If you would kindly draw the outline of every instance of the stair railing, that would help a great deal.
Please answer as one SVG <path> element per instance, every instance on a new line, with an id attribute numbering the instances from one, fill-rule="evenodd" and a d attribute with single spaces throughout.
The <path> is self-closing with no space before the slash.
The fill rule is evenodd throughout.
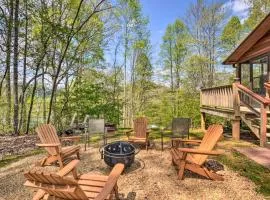
<path id="1" fill-rule="evenodd" d="M 270 99 L 265 97 L 263 97 L 255 93 L 246 87 L 242 85 L 239 83 L 235 83 L 236 88 L 237 86 L 239 98 L 241 103 L 243 104 L 251 110 L 259 117 L 260 117 L 260 145 L 263 146 L 265 145 L 267 137 L 266 138 L 267 130 L 267 107 L 268 107 L 270 103 Z"/>

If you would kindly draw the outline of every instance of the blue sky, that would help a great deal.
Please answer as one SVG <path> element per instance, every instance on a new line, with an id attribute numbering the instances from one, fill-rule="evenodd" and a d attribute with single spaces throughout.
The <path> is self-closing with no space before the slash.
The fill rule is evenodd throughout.
<path id="1" fill-rule="evenodd" d="M 174 22 L 178 18 L 183 19 L 189 7 L 190 3 L 197 1 L 195 0 L 140 0 L 143 8 L 143 15 L 149 18 L 149 27 L 151 34 L 151 41 L 153 48 L 153 57 L 156 62 L 156 58 L 157 59 L 160 48 L 159 48 L 162 41 L 162 37 L 166 29 L 167 25 Z M 246 18 L 248 12 L 247 11 L 248 7 L 245 3 L 245 0 L 224 0 L 225 4 L 224 5 L 225 7 L 231 15 L 235 15 L 239 16 L 242 21 Z"/>
<path id="2" fill-rule="evenodd" d="M 153 47 L 153 57 L 155 57 L 156 58 L 159 52 L 159 48 L 162 41 L 162 36 L 164 35 L 167 25 L 174 22 L 177 18 L 183 18 L 191 2 L 193 2 L 196 0 L 141 0 L 141 2 L 143 9 L 143 14 L 149 18 L 149 27 L 151 34 L 151 40 Z"/>

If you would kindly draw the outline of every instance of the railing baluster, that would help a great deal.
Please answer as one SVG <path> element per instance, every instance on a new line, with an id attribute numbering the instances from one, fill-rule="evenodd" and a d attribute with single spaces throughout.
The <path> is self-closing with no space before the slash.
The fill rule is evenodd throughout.
<path id="1" fill-rule="evenodd" d="M 224 86 L 206 89 L 202 89 L 201 92 L 202 95 L 201 106 L 217 107 L 224 108 L 233 108 L 233 101 L 232 97 L 233 97 L 232 85 L 226 85 L 228 86 Z"/>

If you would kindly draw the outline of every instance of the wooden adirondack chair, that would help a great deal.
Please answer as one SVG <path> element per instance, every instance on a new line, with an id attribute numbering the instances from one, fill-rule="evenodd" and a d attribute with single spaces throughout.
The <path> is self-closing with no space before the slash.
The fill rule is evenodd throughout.
<path id="1" fill-rule="evenodd" d="M 48 154 L 41 162 L 41 166 L 48 165 L 58 161 L 61 169 L 62 168 L 63 168 L 65 159 L 75 154 L 76 154 L 78 159 L 80 159 L 79 150 L 80 152 L 80 146 L 61 147 L 61 143 L 54 126 L 50 124 L 43 124 L 36 128 L 36 131 L 42 143 L 40 144 L 36 144 L 37 146 L 45 148 Z M 77 140 L 81 137 L 79 136 L 75 136 L 71 137 L 63 137 L 62 140 Z"/>
<path id="2" fill-rule="evenodd" d="M 142 143 L 146 145 L 146 150 L 148 150 L 149 140 L 149 136 L 150 130 L 147 129 L 148 123 L 148 122 L 147 118 L 143 117 L 139 117 L 141 118 L 138 118 L 133 121 L 134 125 L 134 128 L 132 130 L 126 131 L 126 132 L 128 139 L 129 142 L 138 143 Z"/>
<path id="3" fill-rule="evenodd" d="M 184 170 L 186 169 L 193 172 L 212 180 L 224 180 L 223 177 L 210 170 L 203 165 L 210 154 L 211 155 L 219 155 L 224 152 L 218 151 L 212 151 L 218 141 L 222 135 L 223 129 L 221 125 L 211 125 L 208 129 L 201 141 L 195 140 L 190 140 L 174 139 L 184 143 L 200 144 L 198 148 L 177 148 L 175 147 L 171 148 L 172 162 L 173 165 L 177 165 L 179 169 L 178 173 L 179 179 L 184 179 Z"/>
<path id="4" fill-rule="evenodd" d="M 24 175 L 27 180 L 24 185 L 33 188 L 38 189 L 37 193 L 34 195 L 33 200 L 39 200 L 43 199 L 52 200 L 104 200 L 108 200 L 112 199 L 115 193 L 116 199 L 119 199 L 118 195 L 118 191 L 117 182 L 120 175 L 123 172 L 124 166 L 123 164 L 116 164 L 110 173 L 109 176 L 85 174 L 77 176 L 76 167 L 80 160 L 73 160 L 67 165 L 57 173 L 47 173 L 39 171 L 33 170 L 25 173 Z M 72 171 L 73 177 L 65 176 Z"/>

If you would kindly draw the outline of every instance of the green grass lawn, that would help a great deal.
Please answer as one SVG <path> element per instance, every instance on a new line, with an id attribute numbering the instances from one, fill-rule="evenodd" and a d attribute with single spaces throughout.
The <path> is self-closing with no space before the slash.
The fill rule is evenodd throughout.
<path id="1" fill-rule="evenodd" d="M 236 151 L 232 150 L 231 152 L 217 157 L 217 160 L 228 167 L 234 171 L 239 173 L 242 176 L 246 177 L 255 183 L 257 187 L 256 189 L 257 191 L 265 196 L 265 198 L 270 199 L 270 170 L 256 163 L 240 153 Z"/>

